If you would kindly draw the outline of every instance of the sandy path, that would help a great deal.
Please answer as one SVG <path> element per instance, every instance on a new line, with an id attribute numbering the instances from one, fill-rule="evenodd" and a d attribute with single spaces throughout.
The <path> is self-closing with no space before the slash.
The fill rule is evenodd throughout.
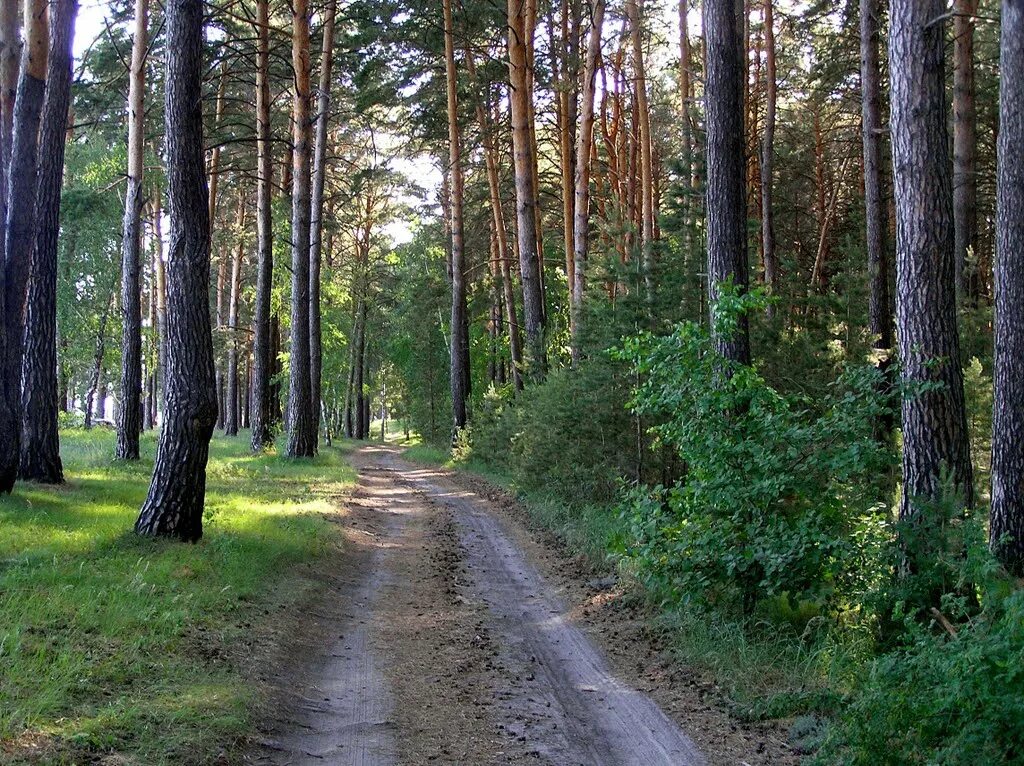
<path id="1" fill-rule="evenodd" d="M 274 711 L 250 763 L 272 765 L 390 766 L 394 764 L 550 764 L 560 766 L 692 765 L 710 763 L 765 763 L 724 715 L 697 701 L 701 716 L 682 716 L 692 738 L 630 679 L 613 669 L 593 637 L 580 627 L 570 592 L 547 578 L 529 551 L 529 536 L 492 503 L 441 471 L 410 464 L 391 448 L 365 446 L 354 455 L 361 481 L 340 519 L 348 541 L 341 572 L 321 605 L 312 611 L 276 680 Z"/>

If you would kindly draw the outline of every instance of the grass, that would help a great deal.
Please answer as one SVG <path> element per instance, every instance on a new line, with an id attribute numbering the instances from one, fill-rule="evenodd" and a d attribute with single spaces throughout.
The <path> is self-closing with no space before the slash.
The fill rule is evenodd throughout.
<path id="1" fill-rule="evenodd" d="M 136 538 L 130 531 L 148 486 L 156 442 L 150 434 L 143 439 L 143 458 L 137 465 L 113 462 L 113 432 L 71 430 L 61 434 L 67 484 L 60 487 L 19 484 L 12 496 L 0 499 L 0 759 L 5 763 L 79 763 L 101 753 L 116 753 L 126 763 L 152 765 L 213 763 L 249 729 L 256 699 L 243 668 L 279 607 L 312 586 L 299 570 L 324 556 L 336 538 L 323 514 L 331 509 L 331 496 L 344 491 L 356 476 L 337 449 L 324 449 L 313 462 L 290 461 L 271 455 L 249 456 L 247 434 L 214 440 L 211 449 L 203 540 L 194 545 Z"/>

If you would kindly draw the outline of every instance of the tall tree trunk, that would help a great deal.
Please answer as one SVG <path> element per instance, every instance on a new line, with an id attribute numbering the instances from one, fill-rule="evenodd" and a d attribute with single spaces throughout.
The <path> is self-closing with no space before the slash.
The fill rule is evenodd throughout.
<path id="1" fill-rule="evenodd" d="M 224 429 L 227 436 L 236 436 L 239 428 L 239 344 L 238 321 L 242 263 L 244 252 L 244 240 L 242 236 L 245 226 L 246 199 L 244 190 L 239 192 L 237 220 L 238 242 L 235 248 L 231 271 L 227 323 L 229 333 L 226 384 Z"/>
<path id="2" fill-rule="evenodd" d="M 316 435 L 312 410 L 310 375 L 309 301 L 311 189 L 310 162 L 311 125 L 310 116 L 310 13 L 308 0 L 296 0 L 293 6 L 292 62 L 295 75 L 295 90 L 293 108 L 292 262 L 292 281 L 288 418 L 288 439 L 286 453 L 289 457 L 312 457 L 315 453 Z"/>
<path id="3" fill-rule="evenodd" d="M 156 281 L 157 301 L 157 326 L 159 338 L 158 354 L 159 358 L 158 365 L 162 387 L 166 388 L 166 349 L 167 345 L 166 284 L 166 271 L 164 258 L 163 235 L 163 213 L 161 191 L 158 185 L 154 187 L 153 215 L 154 249 L 154 261 Z"/>
<path id="4" fill-rule="evenodd" d="M 891 124 L 896 212 L 897 327 L 903 384 L 910 393 L 902 401 L 903 447 L 903 488 L 899 515 L 903 520 L 918 519 L 927 506 L 940 499 L 946 474 L 961 502 L 969 506 L 973 501 L 973 486 L 956 318 L 951 188 L 944 92 L 944 0 L 892 0 L 889 43 L 891 91 Z"/>
<path id="5" fill-rule="evenodd" d="M 101 391 L 101 382 L 105 352 L 105 334 L 109 316 L 114 301 L 114 289 L 112 285 L 105 306 L 100 316 L 94 348 L 93 367 L 83 404 L 83 411 L 84 427 L 87 429 L 91 428 L 94 415 L 94 401 L 98 395 L 101 408 L 106 395 Z"/>
<path id="6" fill-rule="evenodd" d="M 581 353 L 581 321 L 584 302 L 586 269 L 589 255 L 590 221 L 590 181 L 593 141 L 596 73 L 601 51 L 601 36 L 606 0 L 594 0 L 591 9 L 590 27 L 585 63 L 579 128 L 577 134 L 576 162 L 574 185 L 574 232 L 573 237 L 575 270 L 570 288 L 573 294 L 571 309 L 573 316 L 571 327 L 571 352 L 574 365 L 579 362 Z"/>
<path id="7" fill-rule="evenodd" d="M 258 453 L 273 443 L 271 382 L 276 354 L 272 356 L 271 313 L 271 296 L 273 276 L 272 187 L 273 158 L 271 142 L 269 72 L 269 0 L 258 0 L 257 7 L 256 137 L 257 141 L 257 281 L 254 303 L 253 364 L 251 406 L 251 448 Z"/>
<path id="8" fill-rule="evenodd" d="M 203 0 L 179 0 L 166 6 L 166 58 L 165 129 L 168 201 L 171 223 L 168 269 L 167 319 L 168 335 L 164 424 L 161 431 L 150 489 L 135 526 L 136 533 L 149 536 L 168 536 L 191 542 L 201 538 L 209 443 L 217 418 L 214 360 L 209 309 L 210 241 L 209 203 L 203 159 L 202 106 L 203 40 Z"/>
<path id="9" fill-rule="evenodd" d="M 22 478 L 49 483 L 63 483 L 63 475 L 58 436 L 57 336 L 56 317 L 57 266 L 60 208 L 71 79 L 73 34 L 78 5 L 77 0 L 53 0 L 46 94 L 40 139 L 41 156 L 37 208 L 37 233 L 33 252 L 23 356 L 22 429 L 19 473 Z"/>
<path id="10" fill-rule="evenodd" d="M 879 369 L 888 379 L 893 343 L 892 309 L 889 288 L 889 259 L 885 237 L 888 223 L 882 188 L 882 133 L 879 53 L 880 17 L 880 0 L 860 0 L 860 53 L 862 108 L 862 131 L 866 232 L 869 285 L 869 329 L 873 338 L 873 345 L 879 354 Z M 892 429 L 892 419 L 888 418 L 879 425 L 884 436 Z M 886 380 L 886 389 L 891 388 Z"/>
<path id="11" fill-rule="evenodd" d="M 320 426 L 322 371 L 321 291 L 321 268 L 323 233 L 324 195 L 327 161 L 327 140 L 336 9 L 336 0 L 328 0 L 323 28 L 323 41 L 318 98 L 318 111 L 316 128 L 312 183 L 310 251 L 310 323 L 310 392 L 313 427 L 314 448 L 316 447 Z"/>
<path id="12" fill-rule="evenodd" d="M 979 0 L 954 0 L 953 121 L 953 205 L 956 288 L 959 300 L 978 297 L 978 274 L 972 275 L 967 255 L 976 256 L 978 248 L 977 189 L 976 163 L 977 143 L 977 121 L 975 100 L 974 51 L 974 28 Z"/>
<path id="13" fill-rule="evenodd" d="M 556 110 L 563 220 L 563 242 L 569 306 L 570 332 L 576 316 L 572 286 L 575 280 L 574 208 L 575 204 L 574 186 L 575 168 L 577 163 L 575 138 L 577 127 L 579 73 L 578 46 L 581 21 L 578 2 L 574 0 L 560 0 L 559 46 L 552 45 L 552 65 L 557 93 Z M 553 40 L 554 24 L 553 18 L 549 20 L 550 34 Z"/>
<path id="14" fill-rule="evenodd" d="M 646 298 L 649 305 L 653 305 L 655 295 L 654 260 L 655 228 L 654 189 L 651 124 L 647 92 L 643 42 L 642 12 L 639 6 L 639 0 L 626 0 L 625 9 L 629 22 L 635 78 L 634 82 L 635 94 L 637 137 L 640 159 L 640 178 L 641 262 Z"/>
<path id="15" fill-rule="evenodd" d="M 996 312 L 995 317 L 995 356 L 990 533 L 991 548 L 1010 571 L 1019 576 L 1024 574 L 1024 483 L 1024 345 L 1024 3 L 1019 0 L 1003 0 L 1001 22 L 1000 91 L 1000 115 L 997 154 L 997 237 L 995 275 Z"/>
<path id="16" fill-rule="evenodd" d="M 742 18 L 737 15 L 735 0 L 705 0 L 703 8 L 703 25 L 707 49 L 705 87 L 707 174 L 706 213 L 707 219 L 708 289 L 709 301 L 713 305 L 718 301 L 721 283 L 730 281 L 742 291 L 748 286 L 744 142 L 744 72 L 742 52 Z M 721 356 L 734 363 L 750 364 L 749 325 L 745 316 L 740 318 L 735 334 L 727 336 L 715 332 L 715 348 Z"/>
<path id="17" fill-rule="evenodd" d="M 776 53 L 773 10 L 773 0 L 764 0 L 764 37 L 765 49 L 766 109 L 763 140 L 761 150 L 761 185 L 762 245 L 764 269 L 764 282 L 769 291 L 775 292 L 778 279 L 778 261 L 775 248 L 773 209 L 773 181 L 774 141 L 776 122 L 777 80 Z"/>
<path id="18" fill-rule="evenodd" d="M 508 39 L 510 94 L 517 218 L 517 242 L 523 298 L 526 345 L 524 357 L 524 370 L 526 377 L 536 382 L 542 380 L 546 373 L 546 345 L 540 254 L 537 247 L 537 204 L 534 174 L 534 146 L 531 135 L 532 95 L 530 65 L 530 51 L 533 46 L 533 25 L 528 21 L 530 0 L 508 0 Z"/>
<path id="19" fill-rule="evenodd" d="M 47 0 L 30 0 L 26 3 L 25 40 L 15 105 L 4 248 L 4 325 L 6 352 L 2 371 L 7 400 L 13 415 L 10 430 L 0 433 L 0 491 L 10 491 L 16 476 L 19 462 L 21 377 L 26 305 L 31 253 L 36 234 L 35 217 L 36 210 L 38 133 L 45 86 L 49 42 Z"/>
<path id="20" fill-rule="evenodd" d="M 449 167 L 451 178 L 451 234 L 452 292 L 450 350 L 450 381 L 453 422 L 452 438 L 453 444 L 468 422 L 467 402 L 470 392 L 468 323 L 466 302 L 465 263 L 463 224 L 464 184 L 462 165 L 457 90 L 458 86 L 454 50 L 454 30 L 451 0 L 441 0 L 443 5 L 449 149 Z"/>
<path id="21" fill-rule="evenodd" d="M 7 219 L 8 183 L 8 172 L 11 154 L 15 97 L 20 52 L 19 29 L 19 4 L 17 0 L 0 0 L 0 223 L 5 224 Z M 6 273 L 5 236 L 0 230 L 0 493 L 9 493 L 13 487 L 17 473 L 19 453 L 18 391 L 11 387 L 6 374 L 7 343 L 6 328 Z"/>
<path id="22" fill-rule="evenodd" d="M 135 25 L 129 86 L 128 111 L 128 176 L 123 223 L 122 252 L 122 284 L 121 297 L 123 321 L 122 334 L 122 356 L 120 394 L 122 403 L 117 424 L 116 459 L 139 460 L 140 402 L 142 379 L 142 346 L 140 278 L 142 233 L 141 218 L 143 203 L 143 172 L 145 67 L 147 50 L 148 0 L 135 0 Z"/>

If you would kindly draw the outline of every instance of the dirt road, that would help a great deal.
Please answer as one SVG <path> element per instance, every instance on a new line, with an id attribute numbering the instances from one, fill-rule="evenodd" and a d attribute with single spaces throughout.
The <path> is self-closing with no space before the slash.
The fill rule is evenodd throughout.
<path id="1" fill-rule="evenodd" d="M 296 628 L 274 674 L 274 704 L 249 763 L 267 765 L 390 766 L 394 764 L 539 764 L 613 766 L 627 765 L 770 764 L 791 762 L 791 755 L 767 732 L 741 729 L 709 701 L 700 683 L 672 676 L 624 615 L 612 626 L 592 618 L 610 599 L 567 571 L 566 562 L 535 539 L 501 503 L 474 489 L 474 482 L 405 461 L 393 448 L 365 446 L 354 455 L 361 481 L 339 518 L 349 544 L 324 596 L 296 620 Z"/>

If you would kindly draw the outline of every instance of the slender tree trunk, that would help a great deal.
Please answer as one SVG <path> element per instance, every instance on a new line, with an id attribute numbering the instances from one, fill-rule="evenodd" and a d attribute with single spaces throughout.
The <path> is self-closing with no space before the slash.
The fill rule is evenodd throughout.
<path id="1" fill-rule="evenodd" d="M 635 75 L 635 91 L 637 122 L 637 140 L 639 144 L 640 171 L 641 260 L 646 298 L 649 305 L 653 306 L 655 294 L 654 256 L 655 234 L 654 187 L 650 110 L 648 102 L 643 45 L 642 11 L 639 6 L 639 0 L 626 0 L 625 7 L 630 26 L 630 35 Z"/>
<path id="2" fill-rule="evenodd" d="M 245 218 L 246 202 L 244 190 L 239 192 L 237 226 L 239 240 L 235 248 L 231 272 L 227 323 L 229 336 L 227 366 L 224 429 L 227 436 L 236 436 L 239 428 L 239 346 L 238 323 L 242 263 L 244 252 L 244 241 L 241 234 L 245 229 Z"/>
<path id="3" fill-rule="evenodd" d="M 308 0 L 296 0 L 293 6 L 292 58 L 295 75 L 295 89 L 293 113 L 292 260 L 292 280 L 289 394 L 288 407 L 288 440 L 286 454 L 290 457 L 312 457 L 315 453 L 316 435 L 312 410 L 310 375 L 309 299 L 311 190 L 310 165 L 311 124 L 310 117 L 310 13 Z"/>
<path id="4" fill-rule="evenodd" d="M 103 364 L 105 352 L 105 333 L 115 294 L 111 286 L 105 306 L 100 316 L 97 334 L 94 347 L 93 368 L 83 405 L 84 428 L 88 429 L 92 426 L 94 411 L 94 401 L 98 394 L 101 402 L 105 399 L 105 395 L 101 392 L 101 381 L 103 370 Z"/>
<path id="5" fill-rule="evenodd" d="M 580 26 L 581 21 L 577 2 L 573 0 L 560 0 L 559 46 L 552 45 L 552 66 L 555 73 L 555 85 L 557 92 L 556 113 L 558 128 L 559 157 L 563 220 L 563 242 L 569 306 L 570 335 L 577 313 L 574 309 L 574 294 L 572 289 L 575 279 L 574 207 L 575 203 L 574 182 L 577 159 L 575 138 L 577 125 L 579 70 L 578 50 Z M 549 22 L 551 35 L 553 40 L 554 22 L 552 18 Z M 555 54 L 560 49 L 560 55 Z"/>
<path id="6" fill-rule="evenodd" d="M 769 291 L 775 292 L 778 279 L 778 261 L 775 249 L 773 206 L 773 188 L 774 140 L 776 124 L 777 81 L 775 34 L 774 29 L 773 0 L 764 0 L 764 24 L 765 46 L 766 110 L 763 139 L 761 150 L 761 185 L 762 243 L 764 270 L 764 282 Z"/>
<path id="7" fill-rule="evenodd" d="M 889 291 L 889 259 L 886 242 L 887 214 L 882 188 L 882 135 L 879 52 L 880 18 L 880 0 L 860 0 L 860 53 L 862 108 L 862 130 L 866 231 L 869 285 L 869 329 L 873 338 L 873 346 L 879 353 L 878 365 L 886 380 L 885 387 L 887 392 L 890 388 L 889 380 L 893 342 L 892 309 Z M 887 437 L 892 428 L 892 418 L 887 418 L 880 425 L 881 434 Z"/>
<path id="8" fill-rule="evenodd" d="M 153 217 L 154 247 L 154 260 L 157 296 L 157 324 L 159 339 L 158 353 L 159 357 L 158 366 L 162 387 L 165 388 L 166 378 L 167 319 L 166 312 L 166 271 L 164 258 L 163 237 L 163 212 L 160 188 L 157 184 L 154 188 Z"/>
<path id="9" fill-rule="evenodd" d="M 47 0 L 27 0 L 25 8 L 25 43 L 15 105 L 4 248 L 4 325 L 6 352 L 2 371 L 9 408 L 12 412 L 11 429 L 0 432 L 0 491 L 10 491 L 17 473 L 20 454 L 20 418 L 21 378 L 25 317 L 31 253 L 36 233 L 35 214 L 36 210 L 38 133 L 45 88 L 49 39 L 48 28 Z"/>
<path id="10" fill-rule="evenodd" d="M 995 278 L 996 313 L 995 318 L 995 356 L 990 533 L 991 549 L 1013 574 L 1024 575 L 1024 483 L 1024 352 L 1024 2 L 1020 0 L 1003 0 L 1001 21 L 1000 92 L 1000 115 L 997 154 L 997 236 Z"/>
<path id="11" fill-rule="evenodd" d="M 209 311 L 210 224 L 206 178 L 204 174 L 201 97 L 203 65 L 203 3 L 199 0 L 179 0 L 166 6 L 166 66 L 165 123 L 168 201 L 171 217 L 167 306 L 168 336 L 164 424 L 160 436 L 150 488 L 135 526 L 136 533 L 149 536 L 168 536 L 191 542 L 201 538 L 209 443 L 217 418 L 214 359 Z"/>
<path id="12" fill-rule="evenodd" d="M 708 295 L 712 306 L 718 301 L 721 283 L 731 280 L 741 291 L 748 286 L 744 142 L 743 82 L 745 69 L 741 66 L 742 20 L 737 14 L 735 0 L 705 0 L 703 8 L 703 26 L 707 48 L 705 94 L 707 133 L 707 210 Z M 734 363 L 750 364 L 750 349 L 747 317 L 740 318 L 735 334 L 728 336 L 715 333 L 715 348 L 721 356 Z"/>
<path id="13" fill-rule="evenodd" d="M 531 136 L 532 95 L 530 65 L 530 51 L 533 46 L 533 26 L 528 17 L 529 0 L 508 0 L 508 38 L 510 94 L 516 197 L 517 225 L 517 242 L 523 298 L 526 345 L 524 357 L 524 369 L 526 377 L 536 382 L 543 380 L 546 373 L 546 346 L 540 253 L 537 247 L 537 206 L 534 172 L 534 146 Z"/>
<path id="14" fill-rule="evenodd" d="M 979 0 L 954 0 L 953 119 L 953 203 L 955 267 L 957 296 L 960 301 L 978 296 L 978 276 L 969 263 L 969 256 L 976 256 L 978 248 L 977 189 L 976 159 L 977 149 L 977 125 L 974 66 L 974 28 Z"/>
<path id="15" fill-rule="evenodd" d="M 271 382 L 276 354 L 272 355 L 271 312 L 271 295 L 273 276 L 272 179 L 273 160 L 271 142 L 269 72 L 269 0 L 258 0 L 257 5 L 257 53 L 256 124 L 257 152 L 257 281 L 254 302 L 253 363 L 251 407 L 252 437 L 251 447 L 254 452 L 260 452 L 273 443 L 272 420 Z"/>
<path id="16" fill-rule="evenodd" d="M 142 380 L 141 294 L 140 290 L 143 190 L 144 100 L 146 56 L 147 52 L 148 0 L 135 0 L 135 27 L 129 83 L 128 116 L 128 177 L 123 225 L 122 250 L 122 283 L 121 298 L 123 319 L 122 336 L 122 354 L 120 396 L 122 403 L 118 419 L 115 458 L 125 460 L 139 460 L 140 404 Z"/>
<path id="17" fill-rule="evenodd" d="M 15 95 L 21 46 L 19 39 L 19 4 L 17 0 L 0 0 L 0 223 L 7 223 L 8 171 L 11 157 Z M 8 347 L 5 324 L 7 315 L 5 237 L 0 230 L 0 493 L 9 493 L 13 487 L 17 473 L 19 454 L 18 392 L 7 379 L 6 362 Z"/>
<path id="18" fill-rule="evenodd" d="M 77 0 L 53 0 L 51 21 L 52 29 L 47 75 L 47 86 L 40 139 L 41 156 L 37 208 L 37 232 L 32 257 L 32 277 L 30 283 L 24 342 L 20 474 L 22 478 L 49 483 L 63 483 L 63 475 L 58 436 L 57 336 L 56 319 L 57 264 L 60 208 L 71 79 L 73 31 L 78 7 Z"/>
<path id="19" fill-rule="evenodd" d="M 310 392 L 313 427 L 314 448 L 316 448 L 320 425 L 322 370 L 321 291 L 321 268 L 325 182 L 327 162 L 327 140 L 336 9 L 336 0 L 328 0 L 323 28 L 323 41 L 318 98 L 318 110 L 316 128 L 312 183 L 310 251 L 310 330 Z"/>
<path id="20" fill-rule="evenodd" d="M 962 504 L 973 504 L 973 487 L 956 319 L 951 186 L 944 92 L 944 0 L 892 0 L 890 19 L 889 53 L 891 85 L 891 125 L 896 206 L 897 326 L 903 383 L 910 394 L 904 396 L 902 406 L 903 442 L 903 488 L 900 510 L 901 519 L 918 519 L 927 505 L 942 498 L 944 475 L 948 477 Z"/>
<path id="21" fill-rule="evenodd" d="M 453 420 L 452 443 L 467 425 L 468 419 L 467 402 L 470 391 L 468 325 L 466 301 L 465 262 L 463 223 L 464 185 L 462 166 L 457 90 L 458 86 L 454 50 L 454 28 L 451 0 L 442 0 L 444 22 L 449 150 L 449 169 L 451 177 L 451 188 L 452 282 L 451 330 L 450 337 L 450 380 Z"/>
<path id="22" fill-rule="evenodd" d="M 594 0 L 591 9 L 590 27 L 585 63 L 579 128 L 577 134 L 576 162 L 574 185 L 574 233 L 573 237 L 575 270 L 570 288 L 573 294 L 571 309 L 574 315 L 571 325 L 571 352 L 574 365 L 579 363 L 581 355 L 581 322 L 584 303 L 586 269 L 589 256 L 590 221 L 590 181 L 593 141 L 596 75 L 601 49 L 601 36 L 606 0 Z"/>

